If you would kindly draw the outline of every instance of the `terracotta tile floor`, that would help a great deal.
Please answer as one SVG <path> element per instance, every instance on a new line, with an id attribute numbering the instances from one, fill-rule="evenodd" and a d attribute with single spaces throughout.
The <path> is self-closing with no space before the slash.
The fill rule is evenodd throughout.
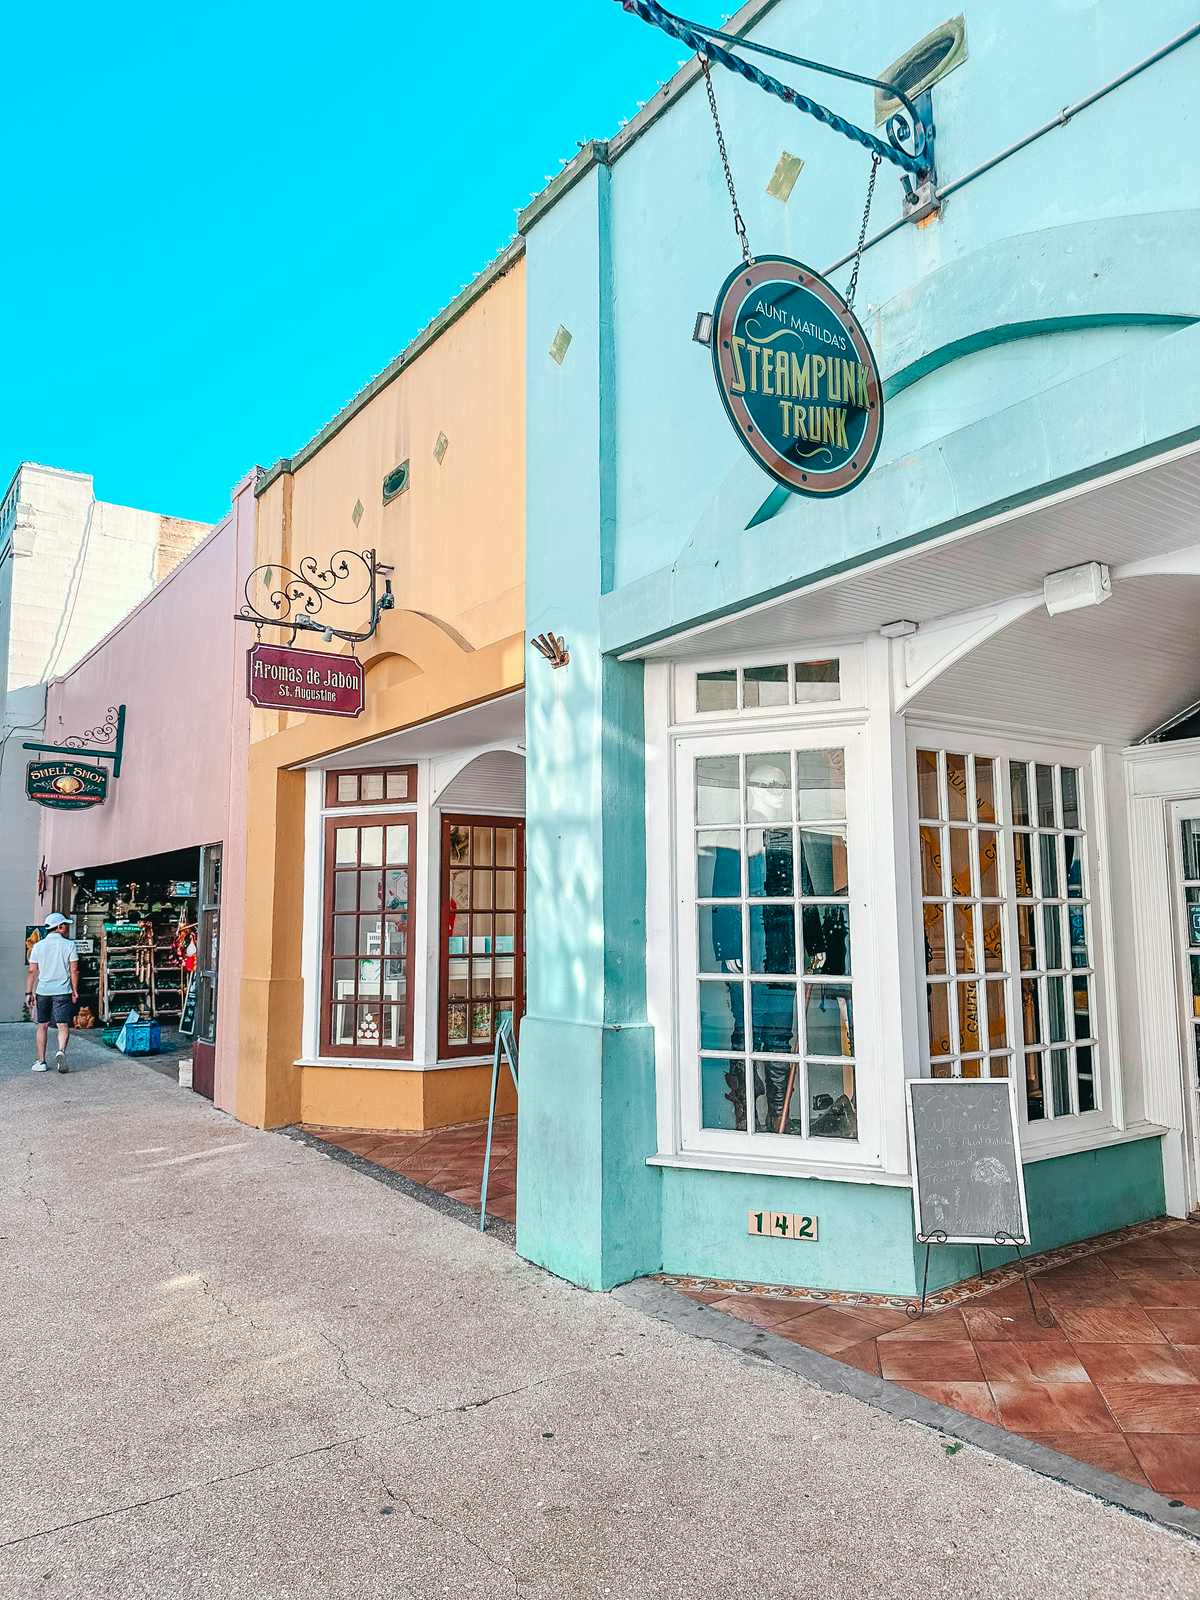
<path id="1" fill-rule="evenodd" d="M 1031 1282 L 1044 1326 L 1031 1314 L 1025 1287 L 1017 1281 L 912 1322 L 901 1309 L 855 1304 L 847 1307 L 761 1294 L 683 1287 L 692 1298 L 859 1368 L 1200 1509 L 1200 1225 L 1181 1223 L 1035 1273 Z"/>
<path id="2" fill-rule="evenodd" d="M 318 1128 L 306 1129 L 321 1139 L 384 1168 L 400 1174 L 472 1207 L 478 1212 L 486 1136 L 486 1123 L 475 1123 L 427 1133 L 405 1134 L 360 1133 Z M 516 1117 L 496 1119 L 493 1136 L 487 1214 L 514 1223 L 516 1215 Z"/>

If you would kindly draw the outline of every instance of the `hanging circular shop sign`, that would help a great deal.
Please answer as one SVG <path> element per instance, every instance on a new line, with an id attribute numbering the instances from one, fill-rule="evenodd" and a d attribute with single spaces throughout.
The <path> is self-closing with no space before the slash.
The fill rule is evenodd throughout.
<path id="1" fill-rule="evenodd" d="M 739 266 L 723 284 L 714 308 L 711 341 L 714 369 L 724 405 L 744 445 L 770 474 L 795 493 L 831 497 L 853 488 L 869 472 L 879 448 L 883 417 L 882 388 L 874 355 L 857 318 L 829 283 L 805 264 L 785 257 L 767 257 Z"/>

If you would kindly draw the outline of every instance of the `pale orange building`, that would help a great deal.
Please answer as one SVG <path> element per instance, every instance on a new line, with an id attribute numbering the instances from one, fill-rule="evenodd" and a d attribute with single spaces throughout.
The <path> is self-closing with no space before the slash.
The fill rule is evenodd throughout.
<path id="1" fill-rule="evenodd" d="M 496 1020 L 505 1009 L 521 1015 L 524 978 L 524 262 L 518 239 L 302 450 L 264 474 L 257 489 L 257 564 L 246 598 L 262 612 L 294 573 L 310 576 L 346 552 L 346 576 L 320 597 L 320 627 L 364 630 L 369 604 L 337 604 L 365 588 L 361 551 L 389 568 L 394 601 L 369 641 L 351 646 L 309 631 L 293 641 L 337 659 L 356 653 L 365 670 L 364 708 L 358 717 L 270 710 L 252 711 L 248 777 L 245 942 L 236 1113 L 244 1121 L 268 1127 L 303 1122 L 336 1128 L 420 1130 L 465 1121 L 485 1114 Z M 263 643 L 287 644 L 288 632 L 264 627 Z"/>

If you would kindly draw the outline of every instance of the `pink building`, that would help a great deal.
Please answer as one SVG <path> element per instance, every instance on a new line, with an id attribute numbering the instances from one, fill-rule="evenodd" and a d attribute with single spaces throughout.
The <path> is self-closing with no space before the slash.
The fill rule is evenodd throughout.
<path id="1" fill-rule="evenodd" d="M 46 885 L 32 916 L 42 918 L 53 907 L 73 917 L 81 951 L 81 999 L 98 1026 L 121 1021 L 134 1007 L 154 1012 L 169 1040 L 173 1031 L 193 1045 L 194 1087 L 226 1110 L 233 1105 L 245 866 L 245 782 L 249 711 L 234 613 L 243 600 L 243 584 L 254 558 L 256 472 L 235 487 L 230 513 L 194 551 L 65 676 L 49 683 L 44 739 L 51 746 L 77 741 L 102 750 L 110 710 L 126 707 L 121 776 L 109 779 L 107 800 L 84 810 L 41 810 L 41 852 Z"/>

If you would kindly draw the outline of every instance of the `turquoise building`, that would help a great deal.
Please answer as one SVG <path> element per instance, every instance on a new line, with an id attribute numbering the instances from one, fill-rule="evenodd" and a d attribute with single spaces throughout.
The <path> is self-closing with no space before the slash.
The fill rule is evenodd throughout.
<path id="1" fill-rule="evenodd" d="M 1034 1250 L 1200 1205 L 1200 746 L 1185 715 L 1200 698 L 1200 180 L 1195 7 L 1186 0 L 979 0 L 947 23 L 940 5 L 756 0 L 726 25 L 756 42 L 927 91 L 936 135 L 934 180 L 911 185 L 886 161 L 878 172 L 855 304 L 883 380 L 883 433 L 872 469 L 841 495 L 819 498 L 781 488 L 745 448 L 718 392 L 704 318 L 741 255 L 702 71 L 691 57 L 611 141 L 587 144 L 521 218 L 527 253 L 527 627 L 564 639 L 569 664 L 527 661 L 528 1008 L 522 1031 L 518 1250 L 562 1276 L 596 1289 L 654 1271 L 901 1294 L 920 1286 L 904 1086 L 912 1077 L 1004 1077 L 1014 1086 Z M 794 257 L 845 293 L 871 172 L 869 151 L 718 65 L 711 74 L 751 257 Z M 747 56 L 881 139 L 887 107 L 871 88 Z M 756 1236 L 757 1213 L 811 1218 L 803 1240 Z M 975 1271 L 974 1248 L 935 1251 L 931 1284 Z"/>

